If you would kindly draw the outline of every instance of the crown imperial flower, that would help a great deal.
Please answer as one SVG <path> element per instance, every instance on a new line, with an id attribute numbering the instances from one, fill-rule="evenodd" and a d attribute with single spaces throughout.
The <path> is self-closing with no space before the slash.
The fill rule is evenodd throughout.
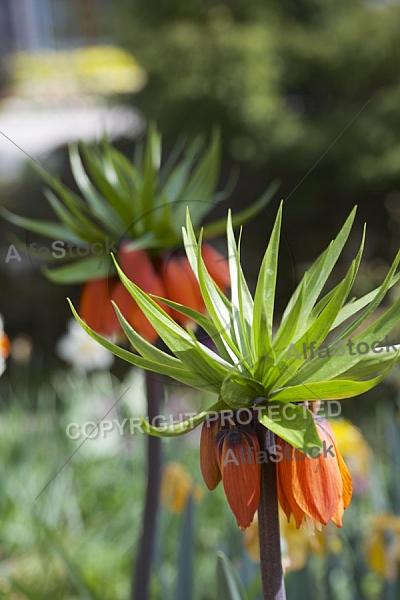
<path id="1" fill-rule="evenodd" d="M 343 514 L 351 499 L 352 483 L 329 424 L 315 416 L 316 404 L 322 400 L 340 400 L 360 395 L 379 384 L 398 358 L 398 346 L 385 347 L 383 352 L 336 353 L 337 344 L 349 339 L 356 346 L 362 342 L 369 345 L 388 336 L 400 318 L 400 299 L 374 319 L 370 317 L 400 276 L 396 272 L 400 259 L 400 251 L 381 285 L 361 298 L 346 303 L 361 261 L 364 239 L 363 235 L 359 250 L 345 277 L 325 295 L 321 294 L 348 238 L 355 215 L 354 209 L 337 236 L 304 275 L 291 297 L 279 323 L 273 323 L 282 209 L 281 205 L 261 266 L 254 296 L 249 291 L 240 263 L 240 245 L 235 240 L 231 215 L 227 221 L 227 234 L 231 296 L 230 300 L 211 275 L 202 248 L 203 233 L 197 238 L 188 212 L 183 237 L 188 260 L 195 275 L 208 316 L 195 308 L 158 295 L 151 296 L 129 279 L 115 260 L 116 269 L 122 283 L 171 352 L 167 353 L 149 344 L 127 320 L 118 306 L 114 304 L 115 312 L 122 329 L 138 354 L 127 352 L 98 334 L 83 321 L 71 305 L 76 318 L 92 337 L 116 355 L 139 367 L 172 377 L 185 384 L 215 393 L 218 397 L 216 403 L 182 424 L 159 428 L 143 420 L 143 428 L 149 434 L 159 436 L 180 435 L 203 423 L 200 454 L 201 469 L 207 486 L 212 490 L 222 480 L 226 496 L 241 528 L 248 528 L 256 511 L 260 492 L 260 466 L 252 457 L 265 450 L 265 437 L 255 432 L 270 430 L 282 447 L 284 459 L 278 464 L 278 496 L 288 519 L 293 513 L 297 526 L 310 519 L 319 525 L 332 520 L 341 527 Z M 213 340 L 216 350 L 212 350 L 196 338 L 191 329 L 185 329 L 170 316 L 169 309 L 178 312 L 201 327 Z M 325 347 L 324 356 L 287 351 L 293 347 L 300 348 L 311 340 L 314 348 Z M 246 408 L 254 413 L 253 421 L 242 427 L 237 411 Z M 324 443 L 334 447 L 334 453 L 314 458 L 310 452 L 324 447 Z M 212 421 L 211 416 L 229 410 L 235 415 L 228 426 L 221 418 Z M 360 325 L 368 323 L 360 333 Z"/>
<path id="2" fill-rule="evenodd" d="M 90 327 L 102 335 L 119 337 L 123 330 L 109 300 L 117 304 L 128 323 L 146 340 L 153 343 L 158 337 L 157 328 L 148 320 L 137 302 L 125 288 L 109 255 L 112 249 L 116 250 L 119 264 L 129 279 L 148 294 L 182 302 L 198 312 L 205 313 L 206 307 L 196 279 L 186 257 L 177 256 L 176 250 L 181 244 L 181 229 L 185 221 L 185 207 L 191 206 L 193 224 L 197 228 L 204 217 L 229 194 L 230 184 L 224 191 L 216 191 L 218 185 L 221 150 L 219 135 L 215 131 L 207 147 L 199 138 L 190 144 L 179 142 L 161 166 L 161 135 L 154 126 L 150 126 L 146 142 L 138 145 L 133 164 L 105 140 L 101 147 L 72 146 L 70 152 L 71 169 L 81 196 L 77 195 L 39 166 L 35 167 L 48 185 L 46 196 L 60 222 L 49 222 L 24 218 L 1 208 L 0 213 L 11 222 L 27 230 L 59 242 L 62 255 L 52 254 L 53 262 L 52 268 L 43 265 L 42 270 L 49 279 L 58 283 L 84 283 L 79 304 L 79 312 Z M 231 282 L 225 258 L 206 242 L 202 249 L 202 256 L 208 271 L 220 289 L 226 294 Z M 277 186 L 274 182 L 255 203 L 233 217 L 234 225 L 250 220 L 266 205 L 274 194 Z M 220 235 L 225 226 L 225 219 L 206 224 L 203 236 L 210 238 Z M 196 323 L 192 318 L 160 302 L 164 311 L 183 325 Z M 70 253 L 65 252 L 65 244 L 77 250 Z M 28 251 L 35 255 L 34 248 Z"/>

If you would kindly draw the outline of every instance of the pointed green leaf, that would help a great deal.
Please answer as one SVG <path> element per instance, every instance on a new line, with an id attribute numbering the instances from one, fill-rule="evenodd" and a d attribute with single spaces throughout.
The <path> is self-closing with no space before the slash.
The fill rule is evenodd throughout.
<path id="1" fill-rule="evenodd" d="M 254 403 L 255 399 L 264 395 L 265 391 L 261 383 L 254 380 L 254 379 L 245 377 L 235 369 L 232 369 L 230 373 L 228 373 L 222 383 L 221 391 L 220 393 L 223 400 L 228 406 L 234 409 L 249 407 Z"/>
<path id="2" fill-rule="evenodd" d="M 126 277 L 114 259 L 118 274 L 124 286 L 137 303 L 157 332 L 158 334 L 171 350 L 188 368 L 208 382 L 208 384 L 214 386 L 214 390 L 218 391 L 220 383 L 230 367 L 225 361 L 205 346 L 201 344 L 197 344 L 185 330 L 181 327 L 153 300 L 137 286 Z"/>
<path id="3" fill-rule="evenodd" d="M 223 294 L 210 276 L 204 264 L 201 254 L 201 240 L 198 245 L 195 235 L 188 210 L 187 209 L 186 229 L 183 229 L 183 235 L 186 253 L 192 269 L 198 280 L 201 292 L 206 308 L 224 343 L 227 351 L 233 363 L 241 362 L 243 358 L 240 353 L 235 343 L 235 338 L 232 325 L 231 304 L 223 299 Z"/>
<path id="4" fill-rule="evenodd" d="M 279 327 L 277 332 L 273 339 L 273 346 L 274 350 L 277 355 L 281 354 L 284 350 L 288 348 L 290 344 L 296 337 L 300 316 L 303 308 L 306 284 L 307 284 L 307 279 L 303 277 L 300 287 L 299 293 L 287 318 Z"/>
<path id="5" fill-rule="evenodd" d="M 97 217 L 102 219 L 103 224 L 107 226 L 107 229 L 111 229 L 120 238 L 125 228 L 122 221 L 104 198 L 96 189 L 91 182 L 83 166 L 77 144 L 72 144 L 69 150 L 70 154 L 70 162 L 73 175 L 76 182 L 82 194 Z"/>
<path id="6" fill-rule="evenodd" d="M 115 275 L 115 268 L 108 254 L 101 256 L 92 256 L 80 259 L 70 264 L 56 268 L 49 269 L 46 265 L 42 267 L 43 274 L 50 280 L 56 283 L 63 284 L 83 283 L 92 280 Z"/>
<path id="7" fill-rule="evenodd" d="M 184 192 L 190 177 L 190 173 L 197 156 L 201 150 L 203 145 L 203 140 L 198 136 L 188 147 L 185 152 L 183 157 L 177 165 L 172 169 L 168 178 L 164 184 L 164 190 L 170 204 L 183 200 Z M 163 184 L 162 179 L 159 184 Z M 183 224 L 181 220 L 181 225 Z"/>
<path id="8" fill-rule="evenodd" d="M 272 431 L 278 436 L 296 448 L 304 448 L 305 450 L 316 446 L 320 448 L 322 445 L 315 422 L 313 414 L 304 406 L 300 406 L 295 404 L 282 402 L 273 400 L 268 402 L 265 408 L 259 408 L 257 417 L 260 423 Z"/>
<path id="9" fill-rule="evenodd" d="M 201 377 L 200 378 L 187 369 L 183 363 L 181 367 L 164 367 L 162 363 L 152 361 L 132 353 L 114 344 L 93 330 L 80 318 L 71 301 L 67 299 L 74 316 L 84 330 L 97 342 L 116 356 L 133 365 L 158 374 L 168 376 L 180 382 L 198 389 L 218 393 L 220 386 L 216 386 L 208 383 L 208 381 Z"/>
<path id="10" fill-rule="evenodd" d="M 326 400 L 339 400 L 354 397 L 364 393 L 372 389 L 382 381 L 387 374 L 388 369 L 384 374 L 376 378 L 361 382 L 357 381 L 336 379 L 331 381 L 307 382 L 284 388 L 270 394 L 271 399 L 278 400 L 282 402 L 296 402 Z"/>
<path id="11" fill-rule="evenodd" d="M 223 552 L 217 552 L 217 593 L 216 597 L 221 600 L 248 600 L 248 599 L 243 586 L 236 572 L 234 567 L 227 557 Z"/>
<path id="12" fill-rule="evenodd" d="M 333 325 L 333 329 L 337 327 L 367 305 L 374 299 L 381 289 L 382 285 L 381 285 L 362 297 L 354 300 L 350 303 L 346 304 L 341 310 Z M 389 290 L 396 284 L 400 281 L 400 273 L 399 273 L 393 277 L 388 287 Z"/>
<path id="13" fill-rule="evenodd" d="M 262 262 L 257 283 L 254 300 L 254 311 L 252 327 L 252 343 L 255 354 L 259 357 L 263 357 L 267 359 L 265 367 L 269 366 L 275 362 L 275 355 L 272 346 L 272 329 L 273 321 L 278 259 L 279 245 L 282 216 L 282 204 L 281 202 L 267 249 Z"/>
<path id="14" fill-rule="evenodd" d="M 172 356 L 157 348 L 155 345 L 148 342 L 134 330 L 122 314 L 117 305 L 112 300 L 112 304 L 122 328 L 127 338 L 133 347 L 138 351 L 141 356 L 154 362 L 162 364 L 166 368 L 181 368 L 182 364 L 180 360 Z"/>
<path id="15" fill-rule="evenodd" d="M 229 408 L 227 404 L 220 400 L 206 410 L 181 423 L 168 426 L 169 425 L 161 426 L 153 426 L 141 416 L 141 426 L 144 432 L 155 437 L 176 437 L 184 434 L 194 429 L 204 421 L 210 413 L 212 414 L 226 410 Z"/>
<path id="16" fill-rule="evenodd" d="M 157 299 L 169 307 L 181 313 L 199 325 L 206 333 L 215 344 L 222 358 L 228 362 L 230 362 L 230 357 L 227 352 L 219 333 L 211 319 L 195 310 L 170 300 L 154 295 L 150 295 L 152 298 Z"/>
<path id="17" fill-rule="evenodd" d="M 367 355 L 363 356 L 361 360 L 356 364 L 340 374 L 341 378 L 357 379 L 357 380 L 379 376 L 384 371 L 386 372 L 388 368 L 394 361 L 399 362 L 400 360 L 400 344 L 393 347 L 392 346 L 386 347 L 384 346 L 375 348 L 375 352 L 371 352 Z"/>
<path id="18" fill-rule="evenodd" d="M 54 240 L 59 240 L 67 242 L 79 244 L 85 242 L 84 238 L 74 233 L 68 228 L 56 222 L 47 221 L 25 218 L 10 212 L 7 209 L 0 207 L 0 214 L 8 221 L 22 228 Z"/>
<path id="19" fill-rule="evenodd" d="M 78 236 L 87 242 L 92 243 L 100 240 L 105 242 L 106 232 L 94 231 L 89 224 L 89 222 L 83 223 L 80 219 L 73 216 L 70 212 L 50 189 L 46 189 L 44 193 L 50 205 L 60 220 L 64 225 Z"/>
<path id="20" fill-rule="evenodd" d="M 400 316 L 400 297 L 391 307 L 368 327 L 358 335 L 351 339 L 335 341 L 341 346 L 328 345 L 329 352 L 328 357 L 322 359 L 317 357 L 312 361 L 301 369 L 298 374 L 303 380 L 314 381 L 329 379 L 337 377 L 355 365 L 363 359 L 363 354 L 357 351 L 358 344 L 366 344 L 371 348 L 374 343 L 383 342 L 378 345 L 384 345 L 384 338 L 389 335 L 398 323 Z"/>
<path id="21" fill-rule="evenodd" d="M 187 184 L 184 189 L 184 197 L 183 195 L 177 199 L 176 211 L 174 211 L 174 216 L 178 222 L 184 222 L 186 209 L 186 205 L 190 206 L 192 220 L 194 227 L 197 227 L 203 217 L 212 209 L 214 204 L 213 195 L 218 182 L 221 154 L 221 145 L 219 132 L 215 130 L 212 135 L 210 143 L 195 167 Z M 179 200 L 184 200 L 184 203 L 179 203 Z"/>
<path id="22" fill-rule="evenodd" d="M 332 243 L 328 247 L 316 260 L 307 272 L 306 302 L 303 307 L 301 318 L 304 323 L 304 327 L 306 328 L 309 315 L 317 300 L 341 253 L 350 233 L 356 212 L 356 207 L 354 207 L 339 233 Z M 300 291 L 301 281 L 290 300 L 283 314 L 282 323 L 286 320 L 295 302 Z"/>
<path id="23" fill-rule="evenodd" d="M 91 179 L 99 191 L 106 199 L 118 215 L 127 228 L 130 226 L 137 216 L 134 203 L 132 200 L 130 202 L 120 195 L 116 193 L 114 186 L 108 181 L 101 162 L 97 157 L 94 149 L 89 149 L 84 143 L 81 146 L 87 169 Z"/>
<path id="24" fill-rule="evenodd" d="M 322 255 L 324 258 L 321 267 L 314 269 L 311 267 L 308 272 L 308 281 L 306 298 L 302 313 L 302 318 L 307 319 L 322 290 L 338 259 L 349 236 L 356 213 L 356 207 L 354 207 L 338 235 L 328 248 Z"/>
<path id="25" fill-rule="evenodd" d="M 336 291 L 338 286 L 335 286 L 332 290 L 321 299 L 315 306 L 311 312 L 309 319 L 314 320 L 328 303 Z M 353 276 L 353 280 L 352 285 L 353 285 L 360 266 L 365 243 L 366 225 L 364 225 L 363 233 L 359 249 L 355 259 L 355 268 Z M 336 327 L 336 318 L 332 328 L 332 329 Z M 343 310 L 342 308 L 340 312 Z"/>
<path id="26" fill-rule="evenodd" d="M 379 305 L 385 296 L 393 279 L 394 274 L 400 261 L 400 250 L 396 256 L 388 273 L 373 299 L 366 307 L 359 316 L 350 323 L 337 337 L 337 339 L 343 339 L 347 337 L 360 326 Z"/>
<path id="27" fill-rule="evenodd" d="M 281 367 L 268 380 L 263 382 L 266 387 L 274 386 L 276 388 L 282 387 L 292 380 L 296 373 L 301 367 L 307 359 L 303 351 L 304 346 L 313 345 L 314 349 L 318 349 L 330 331 L 332 324 L 349 293 L 354 279 L 355 262 L 353 262 L 346 276 L 337 287 L 335 292 L 330 301 L 307 331 L 297 341 L 294 337 L 288 348 L 284 350 L 279 358 L 278 367 Z"/>
<path id="28" fill-rule="evenodd" d="M 232 224 L 231 213 L 229 210 L 227 224 L 228 260 L 230 273 L 231 289 L 231 297 L 233 325 L 240 352 L 252 364 L 255 360 L 250 338 L 253 313 L 253 299 L 249 291 L 240 263 L 240 252 L 236 244 Z"/>

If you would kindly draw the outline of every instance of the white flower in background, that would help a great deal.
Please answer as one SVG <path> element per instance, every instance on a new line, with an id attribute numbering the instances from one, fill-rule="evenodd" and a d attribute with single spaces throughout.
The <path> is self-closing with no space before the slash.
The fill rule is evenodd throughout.
<path id="1" fill-rule="evenodd" d="M 56 346 L 56 352 L 62 359 L 79 369 L 86 371 L 97 369 L 108 369 L 112 365 L 114 358 L 112 354 L 92 339 L 80 326 L 75 319 L 71 319 L 68 323 L 68 332 L 60 338 Z"/>
<path id="2" fill-rule="evenodd" d="M 130 457 L 141 451 L 144 436 L 137 427 L 140 415 L 146 415 L 147 404 L 145 392 L 144 375 L 141 369 L 131 368 L 121 382 L 107 371 L 100 371 L 95 373 L 90 377 L 86 377 L 84 373 L 75 373 L 65 378 L 55 377 L 53 384 L 65 408 L 63 419 L 66 436 L 71 439 L 72 447 L 82 446 L 76 456 L 76 460 L 101 459 L 120 454 L 128 450 Z"/>
<path id="3" fill-rule="evenodd" d="M 2 317 L 0 315 L 0 376 L 4 372 L 5 368 L 5 360 L 8 356 L 10 351 L 10 344 L 9 340 L 7 336 L 4 332 L 3 321 Z"/>

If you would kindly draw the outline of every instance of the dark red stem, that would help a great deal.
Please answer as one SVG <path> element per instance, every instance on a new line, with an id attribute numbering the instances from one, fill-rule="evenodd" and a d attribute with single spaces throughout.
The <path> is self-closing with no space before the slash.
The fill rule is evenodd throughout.
<path id="1" fill-rule="evenodd" d="M 274 446 L 276 442 L 275 434 L 267 429 L 259 423 L 256 424 L 261 450 L 267 450 L 268 462 L 262 462 L 261 497 L 258 512 L 258 517 L 260 552 L 260 562 L 263 592 L 263 600 L 286 600 L 282 564 L 280 538 L 276 470 L 276 463 L 270 460 L 271 455 L 268 449 Z"/>
<path id="2" fill-rule="evenodd" d="M 147 436 L 147 484 L 141 534 L 135 566 L 133 570 L 131 600 L 149 600 L 149 588 L 151 573 L 151 569 L 154 557 L 157 536 L 158 514 L 162 469 L 162 441 L 159 437 Z M 150 423 L 155 416 L 160 414 L 163 395 L 163 384 L 161 376 L 150 372 L 146 371 L 146 385 L 148 413 Z"/>

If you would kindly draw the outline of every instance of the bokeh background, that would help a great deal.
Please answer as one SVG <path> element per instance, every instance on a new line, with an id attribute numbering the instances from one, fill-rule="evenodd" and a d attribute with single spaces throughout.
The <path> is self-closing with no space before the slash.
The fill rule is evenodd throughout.
<path id="1" fill-rule="evenodd" d="M 180 136 L 208 135 L 218 126 L 223 142 L 221 188 L 233 174 L 236 184 L 229 199 L 216 208 L 209 218 L 248 206 L 274 179 L 282 182 L 275 198 L 263 213 L 243 229 L 244 269 L 252 288 L 280 198 L 286 198 L 277 306 L 278 314 L 309 262 L 325 248 L 356 203 L 359 207 L 355 228 L 331 283 L 338 280 L 356 251 L 364 222 L 368 222 L 364 260 L 354 291 L 358 296 L 379 284 L 400 244 L 400 47 L 398 42 L 400 3 L 374 0 L 234 0 L 224 3 L 202 0 L 0 0 L 0 203 L 16 213 L 51 219 L 41 181 L 31 167 L 35 159 L 75 190 L 66 150 L 69 142 L 99 140 L 105 132 L 129 158 L 150 121 L 155 121 L 163 133 L 165 157 Z M 79 286 L 58 286 L 46 280 L 30 259 L 5 261 L 13 232 L 29 243 L 33 238 L 2 220 L 0 224 L 0 310 L 13 345 L 8 367 L 0 382 L 1 399 L 0 598 L 37 598 L 126 598 L 129 590 L 130 564 L 140 521 L 143 488 L 143 441 L 134 437 L 92 440 L 73 458 L 36 502 L 35 497 L 76 447 L 65 435 L 65 423 L 84 419 L 97 421 L 108 409 L 119 391 L 133 381 L 133 392 L 115 414 L 140 414 L 143 409 L 140 375 L 119 364 L 86 374 L 56 348 L 71 316 L 65 298 L 78 299 Z M 290 598 L 397 599 L 400 552 L 400 439 L 399 412 L 400 370 L 394 370 L 388 383 L 359 399 L 345 402 L 343 414 L 358 428 L 337 425 L 361 482 L 341 535 L 331 531 L 316 549 L 307 539 L 285 537 L 297 558 L 289 566 Z M 214 599 L 213 576 L 216 550 L 223 548 L 238 567 L 251 599 L 257 597 L 256 566 L 229 514 L 219 491 L 197 495 L 196 514 L 194 596 L 198 600 Z M 183 515 L 165 506 L 158 555 L 158 575 L 153 581 L 155 599 L 173 597 Z M 177 462 L 192 474 L 172 471 L 180 491 L 201 485 L 197 463 L 197 436 L 166 444 L 167 461 Z M 185 390 L 170 388 L 171 410 L 200 405 L 204 401 Z M 224 252 L 223 239 L 216 244 Z M 399 294 L 393 289 L 389 301 Z"/>

